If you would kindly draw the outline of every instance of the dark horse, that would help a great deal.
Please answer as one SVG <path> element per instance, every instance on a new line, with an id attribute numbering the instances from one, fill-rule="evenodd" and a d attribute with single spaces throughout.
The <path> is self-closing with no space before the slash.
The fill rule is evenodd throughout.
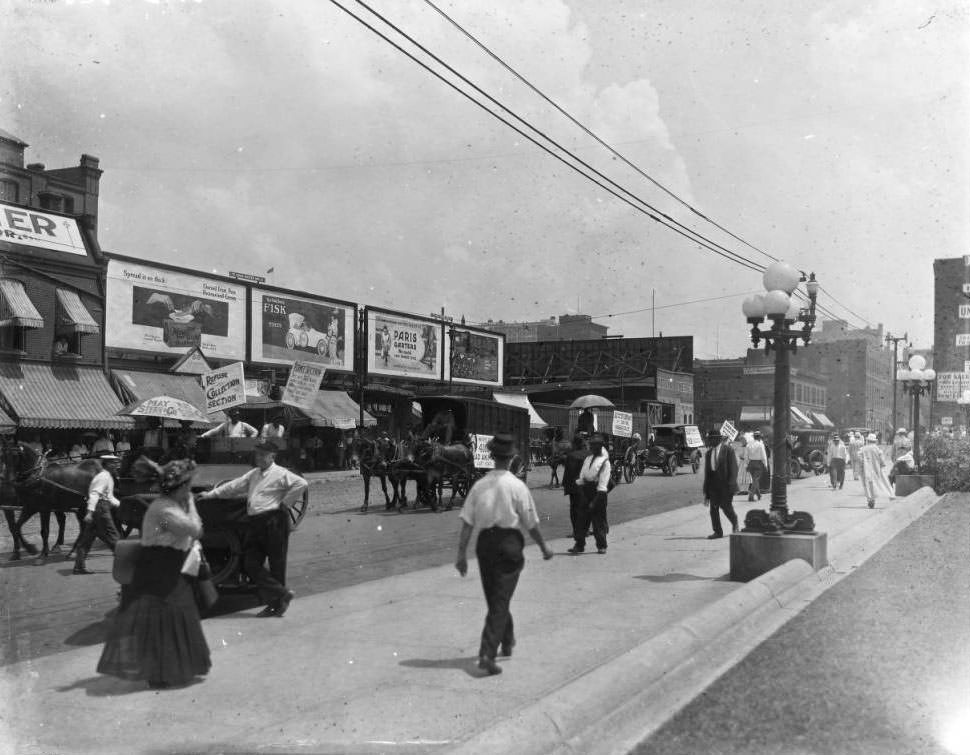
<path id="1" fill-rule="evenodd" d="M 80 528 L 86 508 L 86 497 L 91 480 L 102 468 L 100 461 L 89 459 L 74 463 L 50 463 L 46 456 L 23 444 L 16 444 L 6 447 L 4 461 L 5 472 L 4 487 L 14 492 L 17 506 L 21 509 L 19 516 L 15 518 L 12 511 L 4 510 L 13 539 L 14 551 L 10 560 L 19 560 L 21 545 L 29 555 L 37 554 L 37 549 L 22 537 L 22 526 L 37 512 L 41 515 L 42 558 L 46 558 L 51 552 L 58 552 L 64 543 L 64 530 L 67 513 L 75 513 Z M 48 548 L 51 512 L 55 514 L 59 527 L 59 534 L 53 549 Z"/>
<path id="2" fill-rule="evenodd" d="M 381 488 L 385 498 L 385 508 L 391 511 L 394 507 L 394 502 L 388 493 L 387 486 L 387 481 L 389 474 L 389 467 L 394 457 L 395 448 L 388 437 L 382 436 L 375 439 L 362 436 L 355 440 L 353 449 L 359 460 L 359 469 L 364 482 L 364 503 L 360 509 L 361 513 L 367 513 L 369 506 L 370 482 L 372 477 L 376 477 L 380 480 Z M 392 479 L 392 488 L 394 488 L 394 498 L 397 499 L 397 492 Z"/>
<path id="3" fill-rule="evenodd" d="M 418 465 L 424 468 L 430 504 L 433 511 L 438 511 L 442 505 L 444 480 L 451 482 L 451 496 L 445 510 L 452 510 L 456 495 L 465 496 L 474 480 L 475 473 L 473 453 L 469 442 L 444 444 L 433 441 L 420 441 L 416 444 L 414 456 Z"/>

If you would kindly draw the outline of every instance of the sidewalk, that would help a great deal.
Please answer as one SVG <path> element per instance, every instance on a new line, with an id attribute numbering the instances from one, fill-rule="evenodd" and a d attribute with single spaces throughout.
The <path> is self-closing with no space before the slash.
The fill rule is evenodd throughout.
<path id="1" fill-rule="evenodd" d="M 842 492 L 829 491 L 826 477 L 811 477 L 790 486 L 789 506 L 813 513 L 819 530 L 827 532 L 831 567 L 815 575 L 804 562 L 793 562 L 748 585 L 727 581 L 729 539 L 709 541 L 710 522 L 706 507 L 695 505 L 613 527 L 608 555 L 566 556 L 570 541 L 552 540 L 557 557 L 544 563 L 534 545 L 527 548 L 527 564 L 513 603 L 518 642 L 514 658 L 501 660 L 505 674 L 483 678 L 474 665 L 485 607 L 474 563 L 463 581 L 450 565 L 424 570 L 317 595 L 297 597 L 284 619 L 259 620 L 250 612 L 205 620 L 204 627 L 214 658 L 209 678 L 188 688 L 159 692 L 94 673 L 101 646 L 82 648 L 2 669 L 0 693 L 10 703 L 0 722 L 0 739 L 13 753 L 250 752 L 508 752 L 591 751 L 585 743 L 596 742 L 604 753 L 635 745 L 646 724 L 656 728 L 725 669 L 699 662 L 715 637 L 724 634 L 744 640 L 728 651 L 719 643 L 719 663 L 731 665 L 834 582 L 862 562 L 938 500 L 928 489 L 869 510 L 859 484 L 850 480 Z M 740 517 L 753 506 L 739 497 L 735 503 Z M 658 699 L 652 707 L 642 705 L 645 697 Z"/>

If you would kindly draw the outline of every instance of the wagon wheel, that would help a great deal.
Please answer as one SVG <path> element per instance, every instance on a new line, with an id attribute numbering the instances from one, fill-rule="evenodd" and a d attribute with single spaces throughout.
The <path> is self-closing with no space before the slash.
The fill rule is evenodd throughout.
<path id="1" fill-rule="evenodd" d="M 240 571 L 242 547 L 240 539 L 235 531 L 228 529 L 219 529 L 210 531 L 205 531 L 201 540 L 204 555 L 210 567 L 212 574 L 212 582 L 217 585 L 230 581 Z"/>
<path id="2" fill-rule="evenodd" d="M 296 342 L 294 337 L 292 333 L 288 332 L 286 335 L 285 340 L 286 347 L 290 349 L 296 349 Z"/>
<path id="3" fill-rule="evenodd" d="M 288 507 L 287 511 L 289 518 L 291 532 L 296 530 L 303 519 L 308 508 L 309 500 L 309 490 L 305 489 L 301 499 Z"/>
<path id="4" fill-rule="evenodd" d="M 820 474 L 825 465 L 825 455 L 820 450 L 816 449 L 810 453 L 807 459 L 808 463 L 812 468 L 816 474 Z"/>

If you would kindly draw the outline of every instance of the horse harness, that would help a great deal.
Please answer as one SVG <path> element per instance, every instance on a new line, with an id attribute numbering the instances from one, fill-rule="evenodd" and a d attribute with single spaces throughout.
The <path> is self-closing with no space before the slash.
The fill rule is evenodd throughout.
<path id="1" fill-rule="evenodd" d="M 36 461 L 31 468 L 23 472 L 18 472 L 15 476 L 12 482 L 15 489 L 21 489 L 26 490 L 37 486 L 43 483 L 62 490 L 66 492 L 84 497 L 85 493 L 58 483 L 45 477 L 44 474 L 49 466 L 49 461 L 46 455 L 42 453 L 36 455 Z"/>

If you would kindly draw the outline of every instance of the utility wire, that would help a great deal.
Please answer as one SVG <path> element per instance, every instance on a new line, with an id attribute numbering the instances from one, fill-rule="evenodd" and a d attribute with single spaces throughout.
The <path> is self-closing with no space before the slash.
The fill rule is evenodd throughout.
<path id="1" fill-rule="evenodd" d="M 569 156 L 574 160 L 653 211 L 666 218 L 669 222 L 644 209 L 594 178 L 569 161 L 507 120 L 399 45 L 366 21 L 335 0 L 330 2 L 463 96 L 522 136 L 601 188 L 650 218 L 720 256 L 756 272 L 763 272 L 763 267 L 735 252 L 728 250 L 659 211 L 648 203 L 617 184 L 496 100 L 443 61 L 379 13 L 360 0 L 357 2 L 456 76 Z"/>
<path id="2" fill-rule="evenodd" d="M 736 240 L 776 262 L 777 258 L 746 241 L 701 212 L 689 203 L 682 199 L 631 161 L 543 92 L 451 17 L 430 0 L 424 0 L 425 3 L 457 29 L 476 45 L 535 93 L 616 157 L 673 199 L 707 222 L 713 225 Z"/>
<path id="3" fill-rule="evenodd" d="M 589 316 L 594 319 L 598 318 L 600 319 L 640 313 L 650 311 L 677 307 L 732 298 L 749 294 L 749 292 L 743 292 L 715 297 L 698 299 L 658 306 L 622 312 L 593 315 Z"/>

